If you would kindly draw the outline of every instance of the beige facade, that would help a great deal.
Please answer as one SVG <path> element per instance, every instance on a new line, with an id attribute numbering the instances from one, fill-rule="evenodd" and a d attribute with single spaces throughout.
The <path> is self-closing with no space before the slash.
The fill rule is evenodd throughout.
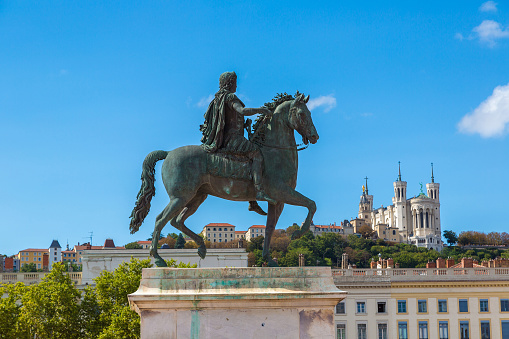
<path id="1" fill-rule="evenodd" d="M 337 332 L 335 338 L 372 338 L 419 339 L 423 338 L 454 339 L 502 339 L 509 338 L 509 268 L 490 268 L 484 267 L 452 268 L 386 269 L 357 269 L 333 270 L 334 281 L 337 287 L 348 292 L 347 298 L 336 307 L 335 319 Z"/>
<path id="2" fill-rule="evenodd" d="M 201 233 L 205 238 L 211 242 L 232 242 L 235 238 L 235 226 L 227 223 L 208 223 L 203 229 Z"/>
<path id="3" fill-rule="evenodd" d="M 251 225 L 253 226 L 249 227 L 246 233 L 246 239 L 247 241 L 251 241 L 251 239 L 261 236 L 265 236 L 265 230 L 266 226 L 262 225 Z"/>
<path id="4" fill-rule="evenodd" d="M 313 225 L 315 224 L 310 225 L 310 230 L 315 236 L 320 235 L 326 233 L 334 233 L 346 236 L 352 234 L 354 234 L 354 228 L 351 224 L 350 222 L 346 221 L 346 224 L 342 222 L 341 225 L 336 225 L 336 223 L 335 223 L 328 225 Z"/>

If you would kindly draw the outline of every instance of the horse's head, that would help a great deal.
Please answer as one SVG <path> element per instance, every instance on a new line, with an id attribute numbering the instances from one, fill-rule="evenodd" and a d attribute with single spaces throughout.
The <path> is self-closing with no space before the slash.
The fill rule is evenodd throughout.
<path id="1" fill-rule="evenodd" d="M 306 105 L 309 100 L 309 95 L 304 98 L 304 94 L 300 94 L 293 100 L 290 107 L 289 116 L 288 120 L 291 127 L 299 133 L 302 137 L 303 143 L 307 145 L 310 141 L 313 145 L 318 141 L 319 137 L 311 117 L 311 113 Z"/>

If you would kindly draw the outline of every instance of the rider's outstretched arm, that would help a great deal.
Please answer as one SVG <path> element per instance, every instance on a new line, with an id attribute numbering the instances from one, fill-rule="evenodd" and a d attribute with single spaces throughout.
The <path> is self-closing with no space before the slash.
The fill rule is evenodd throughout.
<path id="1" fill-rule="evenodd" d="M 232 106 L 239 114 L 246 116 L 250 116 L 256 114 L 271 114 L 272 112 L 268 109 L 264 107 L 256 108 L 249 108 L 243 107 L 241 103 L 237 102 L 234 102 Z"/>

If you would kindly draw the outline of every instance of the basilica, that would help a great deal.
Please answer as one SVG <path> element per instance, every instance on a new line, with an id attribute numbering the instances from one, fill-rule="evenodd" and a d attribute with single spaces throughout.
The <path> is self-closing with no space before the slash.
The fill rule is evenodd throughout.
<path id="1" fill-rule="evenodd" d="M 377 209 L 373 209 L 373 195 L 369 195 L 366 178 L 366 187 L 363 186 L 363 192 L 360 199 L 358 217 L 350 221 L 356 234 L 363 225 L 369 225 L 379 238 L 389 241 L 409 243 L 414 244 L 419 247 L 441 251 L 443 247 L 443 243 L 441 239 L 440 208 L 440 184 L 435 182 L 433 172 L 433 164 L 431 164 L 431 182 L 426 184 L 426 190 L 427 194 L 424 194 L 421 183 L 421 191 L 419 195 L 407 199 L 407 182 L 401 180 L 401 168 L 399 165 L 399 172 L 397 180 L 393 183 L 394 191 L 394 195 L 392 199 L 393 204 L 386 207 L 383 206 Z"/>

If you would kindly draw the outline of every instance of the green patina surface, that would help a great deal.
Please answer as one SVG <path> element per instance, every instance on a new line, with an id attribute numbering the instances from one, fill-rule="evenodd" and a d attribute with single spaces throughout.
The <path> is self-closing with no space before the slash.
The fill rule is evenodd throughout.
<path id="1" fill-rule="evenodd" d="M 191 329 L 190 338 L 192 339 L 196 339 L 200 338 L 200 318 L 199 311 L 197 310 L 191 310 Z"/>

